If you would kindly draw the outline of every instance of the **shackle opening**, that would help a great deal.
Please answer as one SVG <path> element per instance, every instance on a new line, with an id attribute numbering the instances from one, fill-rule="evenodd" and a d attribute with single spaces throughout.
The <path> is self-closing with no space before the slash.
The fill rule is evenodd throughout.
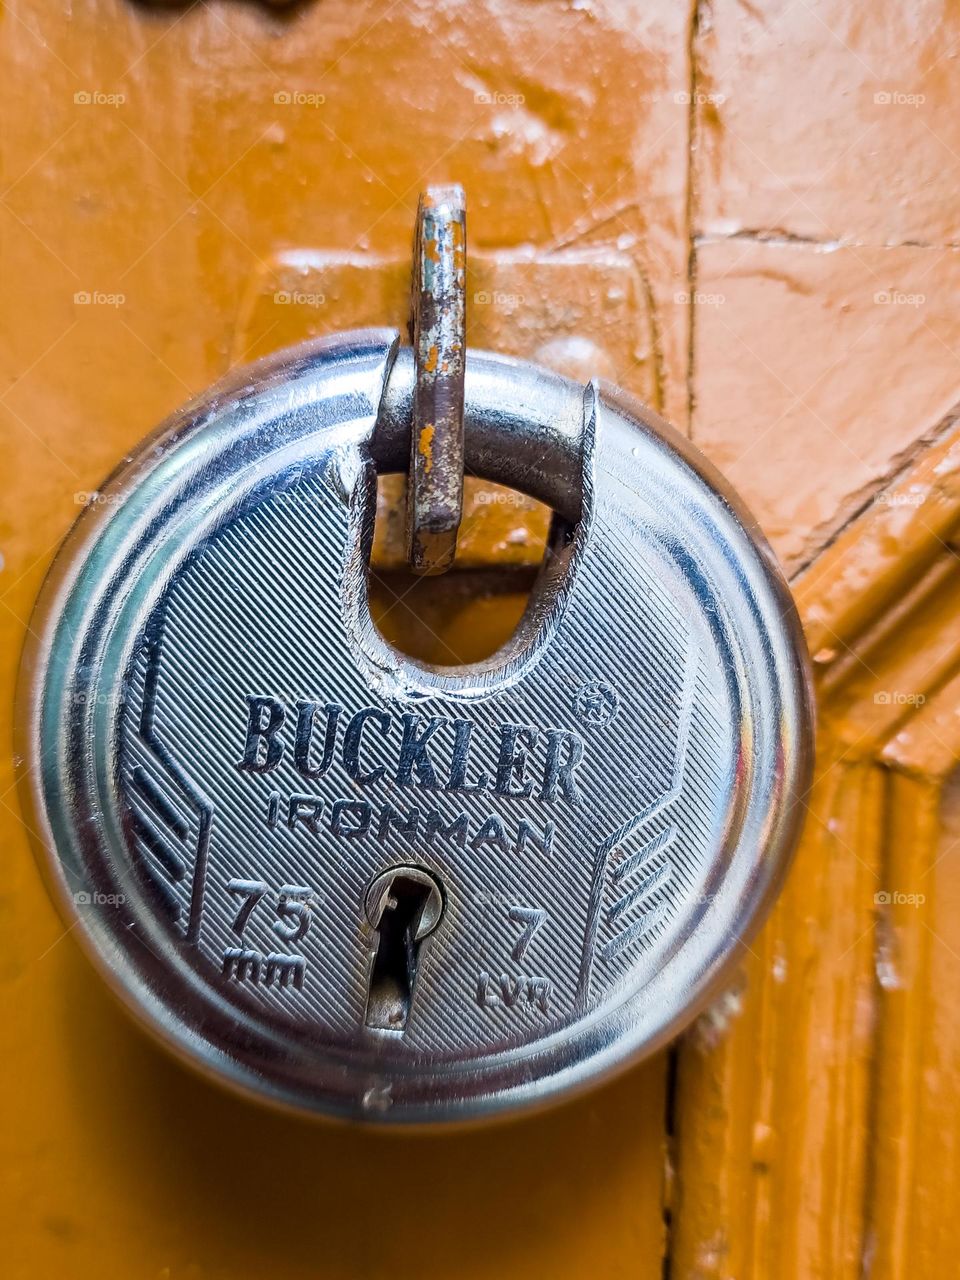
<path id="1" fill-rule="evenodd" d="M 386 641 L 405 655 L 440 669 L 480 662 L 502 649 L 517 632 L 538 579 L 558 542 L 562 544 L 582 513 L 584 387 L 550 371 L 492 353 L 467 351 L 464 424 L 466 501 L 457 557 L 451 573 L 421 579 L 409 569 L 404 552 L 403 523 L 407 509 L 403 479 L 408 469 L 416 368 L 411 348 L 397 348 L 388 377 L 377 424 L 368 446 L 378 471 L 377 519 L 367 584 L 371 621 Z"/>

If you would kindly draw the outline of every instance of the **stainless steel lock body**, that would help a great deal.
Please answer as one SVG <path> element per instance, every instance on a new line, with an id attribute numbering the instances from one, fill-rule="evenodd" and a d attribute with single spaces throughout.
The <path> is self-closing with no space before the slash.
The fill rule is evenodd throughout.
<path id="1" fill-rule="evenodd" d="M 429 670 L 391 648 L 372 625 L 365 595 L 377 471 L 406 469 L 414 361 L 391 331 L 367 331 L 313 343 L 255 366 L 175 416 L 113 477 L 73 530 L 44 588 L 22 672 L 20 720 L 26 802 L 56 899 L 76 935 L 135 1016 L 183 1058 L 249 1094 L 308 1111 L 406 1123 L 471 1118 L 554 1097 L 665 1043 L 713 992 L 778 887 L 796 836 L 810 770 L 811 711 L 802 641 L 790 596 L 749 518 L 689 446 L 640 406 L 505 357 L 472 353 L 466 365 L 466 467 L 550 503 L 559 514 L 551 549 L 520 628 L 506 648 L 476 667 Z"/>

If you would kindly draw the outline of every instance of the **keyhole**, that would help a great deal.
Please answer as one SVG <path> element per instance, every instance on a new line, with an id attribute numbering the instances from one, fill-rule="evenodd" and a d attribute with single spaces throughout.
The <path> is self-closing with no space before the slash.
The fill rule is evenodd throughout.
<path id="1" fill-rule="evenodd" d="M 422 942 L 435 929 L 443 910 L 443 896 L 439 885 L 432 875 L 419 867 L 401 866 L 384 873 L 375 880 L 366 897 L 366 916 L 379 935 L 371 966 L 365 1022 L 369 1028 L 401 1033 L 405 1030 L 411 1009 Z"/>

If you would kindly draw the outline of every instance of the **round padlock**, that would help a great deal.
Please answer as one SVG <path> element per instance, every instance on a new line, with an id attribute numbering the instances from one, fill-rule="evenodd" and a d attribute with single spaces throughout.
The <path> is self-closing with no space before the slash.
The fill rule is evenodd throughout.
<path id="1" fill-rule="evenodd" d="M 550 503 L 556 514 L 545 560 L 518 631 L 500 652 L 472 666 L 431 669 L 394 649 L 372 624 L 366 592 L 378 472 L 407 469 L 415 377 L 413 356 L 391 331 L 366 331 L 313 342 L 239 373 L 169 420 L 115 473 L 69 535 L 43 588 L 22 669 L 19 720 L 23 794 L 51 890 L 72 932 L 135 1018 L 182 1059 L 248 1095 L 309 1112 L 405 1123 L 469 1119 L 542 1102 L 586 1085 L 665 1044 L 718 989 L 779 886 L 796 837 L 811 765 L 811 707 L 804 647 L 790 594 L 752 521 L 721 479 L 689 445 L 638 403 L 505 357 L 471 352 L 465 372 L 464 445 L 467 470 Z"/>

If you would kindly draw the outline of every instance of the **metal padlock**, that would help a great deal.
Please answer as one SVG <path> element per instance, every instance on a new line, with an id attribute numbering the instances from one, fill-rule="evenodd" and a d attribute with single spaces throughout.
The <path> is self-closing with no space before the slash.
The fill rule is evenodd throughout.
<path id="1" fill-rule="evenodd" d="M 87 953 L 136 1018 L 182 1058 L 247 1094 L 311 1112 L 415 1123 L 480 1117 L 557 1097 L 662 1046 L 714 993 L 777 889 L 794 843 L 810 771 L 811 709 L 803 644 L 790 595 L 749 516 L 694 449 L 639 404 L 506 357 L 472 352 L 466 363 L 463 440 L 468 471 L 546 501 L 557 513 L 548 553 L 521 625 L 505 649 L 473 667 L 430 669 L 393 649 L 372 624 L 366 593 L 377 474 L 408 467 L 418 362 L 393 331 L 364 331 L 310 343 L 238 373 L 163 425 L 111 479 L 71 532 L 43 589 L 22 671 L 20 722 L 24 797 L 56 901 Z"/>

